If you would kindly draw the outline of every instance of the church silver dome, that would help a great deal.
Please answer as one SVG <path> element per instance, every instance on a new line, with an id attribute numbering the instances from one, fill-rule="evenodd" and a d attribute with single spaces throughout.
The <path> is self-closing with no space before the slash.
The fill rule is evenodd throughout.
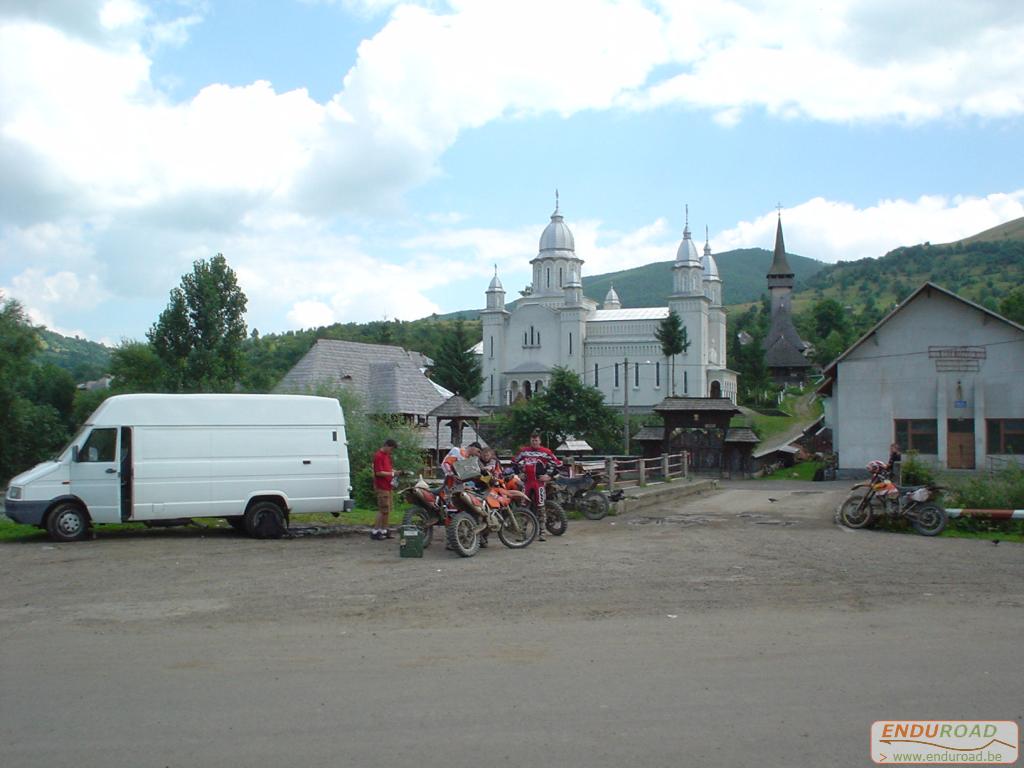
<path id="1" fill-rule="evenodd" d="M 556 207 L 551 216 L 551 220 L 541 235 L 538 249 L 542 253 L 546 251 L 569 251 L 574 253 L 574 237 L 570 229 L 565 223 L 559 209 L 558 195 L 556 190 Z"/>

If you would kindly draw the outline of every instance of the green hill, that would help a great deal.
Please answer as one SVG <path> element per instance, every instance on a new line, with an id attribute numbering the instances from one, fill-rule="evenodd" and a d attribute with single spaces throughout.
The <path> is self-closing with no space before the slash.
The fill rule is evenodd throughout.
<path id="1" fill-rule="evenodd" d="M 796 308 L 821 298 L 831 298 L 856 309 L 874 305 L 883 310 L 901 300 L 925 281 L 930 281 L 993 310 L 1004 295 L 1024 281 L 1024 240 L 980 239 L 980 235 L 953 244 L 939 245 L 924 244 L 898 248 L 880 258 L 836 263 L 818 272 L 793 296 Z"/>
<path id="2" fill-rule="evenodd" d="M 1011 240 L 1024 241 L 1024 216 L 1023 217 L 1004 223 L 959 241 L 960 244 L 969 244 L 979 242 L 1001 242 Z"/>
<path id="3" fill-rule="evenodd" d="M 624 307 L 665 306 L 672 289 L 672 261 L 664 261 L 618 272 L 583 277 L 584 294 L 599 302 L 603 300 L 609 288 L 614 285 Z M 715 257 L 723 283 L 723 304 L 730 305 L 755 301 L 765 292 L 766 276 L 772 260 L 772 252 L 759 248 L 749 248 L 722 252 Z M 793 254 L 786 254 L 795 275 L 797 289 L 826 266 L 823 262 Z"/>
<path id="4" fill-rule="evenodd" d="M 68 337 L 47 329 L 39 329 L 41 348 L 38 354 L 38 360 L 42 363 L 52 363 L 68 371 L 77 382 L 96 379 L 109 371 L 111 350 L 104 345 L 77 337 Z"/>

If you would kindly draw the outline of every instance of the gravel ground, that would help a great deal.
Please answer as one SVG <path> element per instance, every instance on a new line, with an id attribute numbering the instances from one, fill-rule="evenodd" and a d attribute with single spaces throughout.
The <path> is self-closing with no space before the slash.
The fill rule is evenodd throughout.
<path id="1" fill-rule="evenodd" d="M 495 541 L 473 559 L 458 558 L 435 542 L 422 559 L 398 558 L 398 543 L 335 532 L 280 541 L 253 541 L 231 532 L 168 529 L 103 535 L 93 541 L 63 546 L 40 542 L 0 544 L 0 642 L 3 649 L 0 742 L 4 765 L 479 765 L 535 762 L 596 767 L 637 759 L 643 765 L 866 765 L 870 720 L 886 717 L 1019 717 L 1020 665 L 1008 660 L 1022 625 L 1024 548 L 1010 544 L 842 529 L 832 523 L 833 511 L 849 487 L 844 483 L 733 482 L 720 490 L 636 515 L 570 523 L 569 533 L 515 552 Z M 807 747 L 826 739 L 829 758 Z M 985 674 L 967 672 L 985 658 Z M 464 711 L 457 729 L 448 718 Z"/>

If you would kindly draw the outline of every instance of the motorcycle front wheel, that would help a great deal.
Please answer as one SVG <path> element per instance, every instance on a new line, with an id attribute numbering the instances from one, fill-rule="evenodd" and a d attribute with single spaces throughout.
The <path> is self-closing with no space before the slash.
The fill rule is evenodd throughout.
<path id="1" fill-rule="evenodd" d="M 451 522 L 447 527 L 446 533 L 448 546 L 463 557 L 473 557 L 480 549 L 480 538 L 476 531 L 476 521 L 469 513 L 459 512 L 452 517 Z"/>
<path id="2" fill-rule="evenodd" d="M 423 539 L 423 548 L 425 549 L 430 546 L 433 536 L 435 519 L 420 507 L 411 507 L 405 513 L 403 517 L 403 525 L 412 525 L 417 527 L 421 532 Z"/>
<path id="3" fill-rule="evenodd" d="M 502 524 L 498 531 L 498 536 L 501 542 L 509 548 L 524 548 L 533 542 L 537 535 L 539 528 L 538 520 L 531 510 L 527 507 L 519 505 L 512 505 L 503 518 Z"/>
<path id="4" fill-rule="evenodd" d="M 948 521 L 948 515 L 942 507 L 934 504 L 925 504 L 917 508 L 911 522 L 915 530 L 920 534 L 926 536 L 936 536 L 944 530 Z"/>
<path id="5" fill-rule="evenodd" d="M 874 519 L 876 512 L 875 507 L 876 498 L 866 499 L 864 495 L 857 495 L 849 496 L 843 503 L 840 509 L 840 520 L 847 528 L 858 529 L 870 526 Z M 878 504 L 879 510 L 882 505 Z"/>
<path id="6" fill-rule="evenodd" d="M 567 516 L 563 507 L 557 502 L 548 500 L 545 504 L 546 519 L 545 524 L 546 530 L 553 535 L 560 536 L 566 532 L 568 524 Z"/>
<path id="7" fill-rule="evenodd" d="M 599 520 L 606 516 L 610 510 L 610 503 L 607 497 L 599 491 L 593 490 L 585 493 L 582 497 L 579 504 L 580 510 L 585 517 L 590 520 Z"/>

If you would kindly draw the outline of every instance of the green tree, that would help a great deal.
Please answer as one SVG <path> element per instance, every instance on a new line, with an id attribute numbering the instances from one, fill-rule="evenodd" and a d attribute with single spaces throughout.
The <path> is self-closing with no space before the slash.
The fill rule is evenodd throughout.
<path id="1" fill-rule="evenodd" d="M 443 387 L 469 400 L 478 395 L 482 387 L 481 363 L 475 354 L 471 351 L 472 343 L 469 339 L 463 321 L 460 319 L 455 322 L 453 329 L 443 340 L 436 354 L 432 371 L 432 378 Z"/>
<path id="2" fill-rule="evenodd" d="M 247 335 L 244 317 L 247 299 L 238 285 L 235 274 L 221 253 L 211 259 L 195 261 L 191 272 L 183 276 L 181 286 L 171 291 L 168 305 L 147 335 L 154 350 L 167 368 L 167 388 L 171 391 L 232 391 L 241 378 L 243 360 L 242 345 Z"/>
<path id="3" fill-rule="evenodd" d="M 1018 286 L 1008 293 L 1001 301 L 999 305 L 999 312 L 1008 319 L 1019 324 L 1024 324 L 1024 286 Z"/>
<path id="4" fill-rule="evenodd" d="M 585 440 L 598 452 L 619 450 L 622 424 L 621 416 L 605 407 L 603 394 L 595 388 L 585 385 L 576 373 L 565 368 L 556 367 L 547 386 L 541 394 L 511 406 L 497 422 L 499 435 L 508 445 L 520 445 L 526 442 L 534 429 L 540 430 L 548 446 L 553 448 L 562 443 L 568 435 Z"/>
<path id="5" fill-rule="evenodd" d="M 111 361 L 111 373 L 113 377 L 113 387 L 119 392 L 161 392 L 175 389 L 170 384 L 172 377 L 178 375 L 170 372 L 165 362 L 157 353 L 152 345 L 134 341 L 124 340 L 112 354 Z"/>
<path id="6" fill-rule="evenodd" d="M 844 334 L 847 327 L 847 320 L 844 308 L 839 302 L 833 299 L 824 299 L 815 303 L 811 310 L 815 340 L 821 340 L 827 338 L 834 330 Z"/>
<path id="7" fill-rule="evenodd" d="M 675 356 L 686 352 L 690 345 L 688 333 L 679 316 L 674 310 L 670 310 L 669 314 L 658 326 L 655 335 L 661 346 L 662 351 L 670 367 L 670 385 L 672 397 L 676 395 L 675 372 Z"/>
<path id="8" fill-rule="evenodd" d="M 20 303 L 0 295 L 0 487 L 5 486 L 9 478 L 38 462 L 55 451 L 67 438 L 67 431 L 59 411 L 52 404 L 35 402 L 36 398 L 34 383 L 39 383 L 34 358 L 40 346 L 37 331 L 31 324 Z M 52 399 L 59 404 L 64 404 L 66 393 L 62 385 L 40 394 L 44 399 Z"/>

